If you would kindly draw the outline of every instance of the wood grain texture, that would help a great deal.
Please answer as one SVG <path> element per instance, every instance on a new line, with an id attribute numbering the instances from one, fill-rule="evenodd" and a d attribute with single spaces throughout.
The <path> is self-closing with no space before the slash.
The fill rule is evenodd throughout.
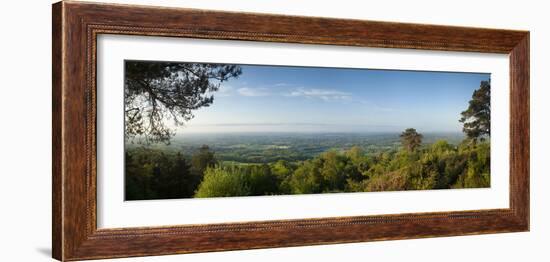
<path id="1" fill-rule="evenodd" d="M 351 20 L 238 13 L 183 9 L 73 2 L 60 2 L 53 5 L 53 87 L 52 91 L 53 217 L 53 257 L 62 261 L 89 259 L 259 248 L 446 236 L 525 231 L 529 229 L 529 32 L 518 31 Z M 511 114 L 510 159 L 510 208 L 488 210 L 308 219 L 258 222 L 173 226 L 142 228 L 97 229 L 96 222 L 96 43 L 98 34 L 117 34 L 296 43 L 472 52 L 503 53 L 510 55 Z"/>
<path id="2" fill-rule="evenodd" d="M 62 208 L 62 196 L 63 192 L 62 187 L 61 160 L 61 152 L 62 130 L 61 125 L 62 121 L 61 112 L 61 104 L 62 98 L 61 94 L 62 58 L 62 36 L 61 31 L 62 25 L 61 8 L 61 4 L 55 4 L 52 9 L 52 97 L 52 176 L 52 255 L 54 257 L 61 257 L 62 251 L 62 225 L 63 221 Z"/>
<path id="3" fill-rule="evenodd" d="M 511 106 L 510 111 L 510 135 L 511 139 L 510 146 L 510 166 L 511 200 L 510 204 L 512 209 L 516 212 L 516 216 L 521 219 L 527 228 L 529 228 L 529 188 L 530 181 L 529 176 L 529 161 L 530 127 L 529 90 L 530 80 L 529 33 L 526 33 L 525 37 L 517 44 L 510 54 L 510 102 Z"/>

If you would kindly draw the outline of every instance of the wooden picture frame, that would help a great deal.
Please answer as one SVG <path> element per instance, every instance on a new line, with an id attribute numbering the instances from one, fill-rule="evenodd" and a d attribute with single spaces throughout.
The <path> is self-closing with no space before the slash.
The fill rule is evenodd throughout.
<path id="1" fill-rule="evenodd" d="M 53 72 L 52 113 L 53 231 L 52 235 L 53 257 L 62 261 L 246 249 L 432 237 L 529 231 L 529 31 L 520 31 L 320 18 L 211 11 L 189 9 L 105 4 L 64 1 L 53 5 L 53 43 L 52 52 Z M 333 45 L 493 53 L 509 54 L 510 63 L 510 207 L 505 209 L 364 216 L 287 220 L 259 222 L 190 225 L 139 228 L 98 229 L 96 222 L 96 42 L 98 34 L 111 34 L 178 37 Z"/>

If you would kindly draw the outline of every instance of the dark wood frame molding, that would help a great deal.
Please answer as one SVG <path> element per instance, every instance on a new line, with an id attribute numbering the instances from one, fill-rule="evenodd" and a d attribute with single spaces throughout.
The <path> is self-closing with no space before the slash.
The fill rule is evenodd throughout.
<path id="1" fill-rule="evenodd" d="M 65 1 L 53 4 L 53 89 L 52 93 L 53 159 L 53 257 L 62 261 L 107 258 L 276 247 L 462 235 L 529 231 L 529 31 L 519 31 L 351 20 L 197 10 L 189 9 L 105 4 Z M 504 209 L 327 218 L 256 222 L 113 229 L 97 229 L 96 223 L 96 43 L 98 34 L 113 34 L 222 39 L 372 47 L 495 53 L 509 54 L 510 61 L 510 208 Z"/>

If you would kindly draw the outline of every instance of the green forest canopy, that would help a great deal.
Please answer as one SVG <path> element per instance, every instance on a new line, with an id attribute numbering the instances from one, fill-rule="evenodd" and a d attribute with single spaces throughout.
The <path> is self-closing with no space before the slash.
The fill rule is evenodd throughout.
<path id="1" fill-rule="evenodd" d="M 310 160 L 294 162 L 280 160 L 276 162 L 261 164 L 223 164 L 211 158 L 214 154 L 205 148 L 188 160 L 178 153 L 170 153 L 160 150 L 134 149 L 126 153 L 126 196 L 127 200 L 202 197 L 250 196 L 259 195 L 300 194 L 338 192 L 358 192 L 412 190 L 490 187 L 490 146 L 488 141 L 475 144 L 465 142 L 456 146 L 441 140 L 411 152 L 407 150 L 389 151 L 373 155 L 364 154 L 361 148 L 355 146 L 344 152 L 328 151 Z"/>

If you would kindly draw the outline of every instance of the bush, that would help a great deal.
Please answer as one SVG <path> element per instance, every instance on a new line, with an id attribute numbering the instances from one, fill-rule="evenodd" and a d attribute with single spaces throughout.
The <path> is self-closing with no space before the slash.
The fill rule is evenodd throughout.
<path id="1" fill-rule="evenodd" d="M 208 167 L 205 171 L 204 177 L 196 192 L 195 197 L 199 198 L 214 197 L 246 196 L 251 194 L 251 190 L 246 183 L 244 175 L 240 172 L 238 168 L 226 168 L 216 167 L 212 168 Z"/>

